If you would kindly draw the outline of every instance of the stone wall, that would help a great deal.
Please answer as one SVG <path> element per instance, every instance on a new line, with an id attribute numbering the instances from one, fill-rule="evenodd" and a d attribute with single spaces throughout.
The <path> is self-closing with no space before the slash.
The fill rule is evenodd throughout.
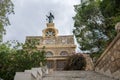
<path id="1" fill-rule="evenodd" d="M 107 48 L 103 53 L 99 59 L 98 60 L 95 66 L 95 71 L 103 74 L 114 78 L 117 79 L 119 79 L 120 80 L 120 31 L 119 33 L 120 30 L 116 30 L 118 31 L 118 34 L 117 35 Z M 120 24 L 118 27 L 118 25 L 117 23 L 116 29 L 120 29 L 120 28 L 117 28 L 120 27 Z"/>
<path id="2" fill-rule="evenodd" d="M 84 54 L 86 53 L 82 54 L 85 58 L 86 60 L 86 66 L 85 70 L 87 71 L 90 70 L 94 70 L 94 65 L 92 59 L 89 54 Z"/>
<path id="3" fill-rule="evenodd" d="M 37 49 L 39 50 L 43 50 L 43 47 L 45 47 L 45 51 L 48 52 L 49 52 L 49 51 L 53 53 L 53 56 L 62 56 L 59 54 L 63 51 L 65 51 L 69 54 L 67 55 L 71 55 L 74 51 L 75 52 L 76 45 L 74 43 L 74 36 L 72 35 L 67 35 L 65 36 L 50 37 L 44 37 L 44 38 L 41 36 L 27 36 L 26 38 L 26 42 L 29 40 L 37 40 L 39 44 L 38 46 L 37 44 Z"/>

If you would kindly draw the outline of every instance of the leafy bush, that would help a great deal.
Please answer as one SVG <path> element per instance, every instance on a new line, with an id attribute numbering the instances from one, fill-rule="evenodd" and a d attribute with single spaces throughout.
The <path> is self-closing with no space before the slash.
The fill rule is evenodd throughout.
<path id="1" fill-rule="evenodd" d="M 27 50 L 29 49 L 19 49 L 17 48 L 20 43 L 16 42 L 17 43 L 13 45 L 15 45 L 14 47 L 10 47 L 10 44 L 8 43 L 4 43 L 0 44 L 0 77 L 5 80 L 13 80 L 14 78 L 15 72 L 21 72 L 27 69 L 31 69 L 33 67 L 38 67 L 42 66 L 40 64 L 41 62 L 44 66 L 46 62 L 44 53 L 46 52 L 44 50 L 40 51 L 34 48 L 32 49 Z M 24 44 L 27 46 L 29 45 Z M 32 43 L 31 45 L 33 45 Z M 22 44 L 21 46 L 23 46 Z"/>
<path id="2" fill-rule="evenodd" d="M 71 56 L 68 58 L 68 60 L 66 66 L 65 65 L 64 70 L 85 70 L 86 65 L 86 61 L 85 57 L 81 54 L 75 54 Z"/>

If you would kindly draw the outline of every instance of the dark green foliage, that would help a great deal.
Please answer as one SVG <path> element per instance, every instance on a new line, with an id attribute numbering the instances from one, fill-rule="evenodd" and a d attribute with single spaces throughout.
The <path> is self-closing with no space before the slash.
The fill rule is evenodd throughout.
<path id="1" fill-rule="evenodd" d="M 23 46 L 24 49 L 31 49 L 29 50 L 34 49 L 38 48 L 35 46 L 40 44 L 38 43 L 40 42 L 39 39 L 27 39 L 24 45 Z"/>
<path id="2" fill-rule="evenodd" d="M 73 18 L 75 21 L 74 25 L 75 29 L 74 28 L 73 32 L 77 39 L 79 46 L 80 44 L 80 49 L 83 51 L 88 51 L 89 53 L 93 53 L 98 54 L 98 55 L 104 51 L 104 50 L 113 39 L 115 37 L 116 33 L 114 27 L 117 22 L 120 21 L 120 5 L 117 3 L 120 3 L 120 1 L 116 0 L 91 0 L 89 1 L 88 1 L 84 3 L 77 5 L 75 5 L 75 9 L 76 13 L 75 17 Z"/>
<path id="3" fill-rule="evenodd" d="M 2 39 L 4 33 L 5 35 L 5 28 L 3 27 L 10 25 L 9 18 L 8 20 L 8 15 L 11 15 L 9 14 L 14 13 L 13 8 L 14 10 L 13 6 L 13 2 L 12 4 L 11 0 L 0 0 L 0 42 Z"/>
<path id="4" fill-rule="evenodd" d="M 85 70 L 86 64 L 86 60 L 84 56 L 80 54 L 76 54 L 74 55 L 73 55 L 69 57 L 66 65 L 64 69 L 65 70 Z"/>
<path id="5" fill-rule="evenodd" d="M 75 28 L 73 31 L 74 35 L 75 35 L 80 46 L 80 49 L 84 51 L 89 51 L 91 53 L 102 51 L 103 51 L 104 48 L 107 40 L 108 40 L 108 38 L 104 32 L 105 32 L 103 20 L 104 20 L 104 18 L 101 13 L 99 9 L 99 4 L 98 4 L 99 2 L 93 0 L 89 2 L 88 2 L 78 5 L 75 6 L 76 15 L 75 16 L 73 19 L 75 20 L 74 26 Z"/>
<path id="6" fill-rule="evenodd" d="M 8 43 L 4 43 L 0 45 L 0 77 L 4 79 L 5 80 L 13 80 L 15 73 L 15 72 L 19 72 L 17 71 L 21 72 L 25 70 L 30 69 L 33 67 L 39 67 L 46 64 L 45 54 L 44 56 L 45 51 L 44 50 L 40 51 L 34 48 L 29 50 L 23 49 L 19 49 L 20 45 L 19 47 L 18 45 L 22 44 L 17 42 L 15 43 L 13 48 L 9 46 L 12 45 Z M 33 42 L 29 43 L 33 45 L 35 45 L 31 43 Z M 42 63 L 42 65 L 39 64 Z"/>
<path id="7" fill-rule="evenodd" d="M 90 55 L 90 56 L 92 59 L 95 64 L 97 60 L 101 55 L 103 53 L 93 53 L 91 54 Z"/>
<path id="8" fill-rule="evenodd" d="M 114 27 L 116 23 L 120 21 L 120 4 L 119 6 L 120 2 L 119 0 L 102 0 L 100 3 L 100 9 L 102 13 L 102 14 L 104 17 L 104 22 L 106 26 L 105 28 L 106 30 L 105 34 L 106 33 L 108 37 L 109 35 L 109 41 L 111 41 L 114 37 L 115 36 L 115 32 Z"/>
<path id="9" fill-rule="evenodd" d="M 115 17 L 119 15 L 120 15 L 120 4 L 119 6 L 120 2 L 119 0 L 102 0 L 100 4 L 100 8 L 102 13 L 105 18 Z M 107 14 L 106 15 L 106 13 L 107 13 Z"/>

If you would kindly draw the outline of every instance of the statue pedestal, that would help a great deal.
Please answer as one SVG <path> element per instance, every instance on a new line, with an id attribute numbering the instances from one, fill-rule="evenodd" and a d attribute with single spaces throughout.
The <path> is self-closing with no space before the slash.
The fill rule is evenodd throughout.
<path id="1" fill-rule="evenodd" d="M 54 27 L 54 23 L 47 23 L 47 25 L 46 23 L 47 27 Z"/>

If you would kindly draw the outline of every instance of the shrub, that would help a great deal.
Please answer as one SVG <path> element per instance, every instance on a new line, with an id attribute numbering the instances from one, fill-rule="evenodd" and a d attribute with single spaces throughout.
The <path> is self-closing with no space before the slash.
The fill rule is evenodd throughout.
<path id="1" fill-rule="evenodd" d="M 66 66 L 65 65 L 64 70 L 85 70 L 86 65 L 86 61 L 85 57 L 81 54 L 75 54 L 71 56 L 68 58 L 68 60 Z"/>

